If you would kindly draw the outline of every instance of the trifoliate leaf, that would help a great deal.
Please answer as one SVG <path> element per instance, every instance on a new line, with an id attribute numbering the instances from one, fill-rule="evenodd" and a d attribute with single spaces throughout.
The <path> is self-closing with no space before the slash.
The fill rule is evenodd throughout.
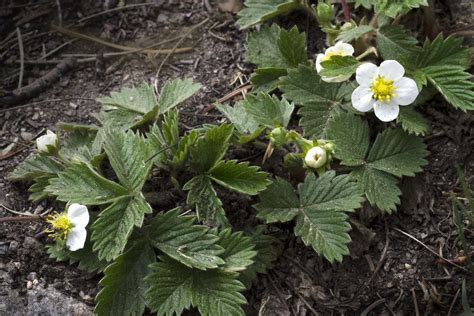
<path id="1" fill-rule="evenodd" d="M 302 7 L 302 5 L 295 1 L 291 0 L 246 0 L 244 3 L 244 7 L 239 13 L 239 18 L 238 23 L 241 29 L 244 29 L 252 26 L 256 24 L 261 23 L 281 14 L 285 14 Z"/>
<path id="2" fill-rule="evenodd" d="M 349 42 L 358 38 L 365 34 L 374 30 L 372 26 L 366 25 L 359 25 L 361 26 L 356 26 L 347 30 L 342 30 L 336 39 L 336 40 L 348 43 Z"/>
<path id="3" fill-rule="evenodd" d="M 377 47 L 382 57 L 386 60 L 396 60 L 406 67 L 412 66 L 416 60 L 417 56 L 421 52 L 421 48 L 417 44 L 417 40 L 406 31 L 402 26 L 396 25 L 387 25 L 378 29 L 377 38 Z"/>
<path id="4" fill-rule="evenodd" d="M 242 102 L 237 102 L 233 107 L 228 105 L 222 104 L 216 104 L 217 109 L 226 116 L 228 120 L 232 123 L 239 132 L 243 134 L 251 134 L 257 130 L 259 125 L 253 118 L 245 109 Z"/>
<path id="5" fill-rule="evenodd" d="M 99 174 L 89 165 L 81 162 L 71 164 L 71 166 L 58 174 L 58 177 L 50 180 L 50 185 L 45 188 L 47 192 L 57 196 L 57 199 L 64 202 L 74 202 L 87 205 L 98 205 L 111 203 L 118 198 L 129 193 L 126 189 L 120 185 L 103 177 Z"/>
<path id="6" fill-rule="evenodd" d="M 407 134 L 402 129 L 392 129 L 388 128 L 378 135 L 367 157 L 367 165 L 372 168 L 387 172 L 398 177 L 405 176 L 413 176 L 418 172 L 422 171 L 422 167 L 428 163 L 424 158 L 430 153 L 426 150 L 426 146 L 422 139 L 416 136 Z"/>
<path id="7" fill-rule="evenodd" d="M 145 294 L 146 301 L 151 310 L 158 315 L 181 315 L 184 310 L 188 309 L 192 306 L 197 308 L 200 314 L 204 316 L 229 315 L 245 315 L 241 306 L 247 302 L 245 298 L 240 292 L 244 290 L 243 284 L 236 279 L 238 274 L 217 269 L 203 271 L 196 269 L 192 269 L 170 258 L 163 256 L 160 262 L 150 265 L 151 273 L 147 276 L 145 280 L 148 285 L 148 289 Z"/>
<path id="8" fill-rule="evenodd" d="M 389 17 L 394 18 L 399 15 L 403 15 L 407 13 L 411 10 L 415 8 L 419 8 L 421 6 L 428 6 L 428 0 L 375 0 L 375 13 L 382 13 Z"/>
<path id="9" fill-rule="evenodd" d="M 195 207 L 198 218 L 201 221 L 211 221 L 216 222 L 224 226 L 230 226 L 225 214 L 222 203 L 212 185 L 212 183 L 209 177 L 205 175 L 199 175 L 201 176 L 196 176 L 186 183 L 183 187 L 184 190 L 189 190 L 187 198 L 187 204 Z"/>
<path id="10" fill-rule="evenodd" d="M 343 112 L 336 116 L 329 124 L 327 134 L 329 139 L 335 143 L 335 157 L 342 160 L 342 164 L 350 166 L 356 166 L 364 164 L 366 155 L 369 147 L 369 128 L 367 122 L 362 118 L 358 116 Z"/>
<path id="11" fill-rule="evenodd" d="M 401 192 L 398 186 L 398 179 L 388 173 L 369 167 L 359 167 L 350 173 L 360 184 L 370 204 L 376 206 L 382 211 L 389 213 L 389 214 L 396 210 L 398 204 L 400 204 L 400 198 Z"/>
<path id="12" fill-rule="evenodd" d="M 247 112 L 252 116 L 255 121 L 261 125 L 272 129 L 276 127 L 286 127 L 290 121 L 291 115 L 294 109 L 294 104 L 290 103 L 284 98 L 280 99 L 275 96 L 271 96 L 265 93 L 261 93 L 257 95 L 248 95 L 243 102 L 243 106 Z"/>
<path id="13" fill-rule="evenodd" d="M 191 162 L 190 161 L 191 166 L 196 172 L 203 173 L 211 169 L 218 161 L 222 159 L 229 145 L 229 141 L 233 131 L 233 126 L 229 124 L 223 124 L 219 126 L 215 126 L 209 129 L 196 141 L 194 146 L 190 148 Z"/>
<path id="14" fill-rule="evenodd" d="M 37 177 L 44 176 L 53 176 L 62 171 L 64 168 L 61 163 L 58 162 L 51 157 L 43 154 L 37 154 L 22 162 L 13 172 L 9 174 L 8 179 L 12 181 L 17 181 L 32 180 Z"/>
<path id="15" fill-rule="evenodd" d="M 119 92 L 112 92 L 110 97 L 101 97 L 96 100 L 105 106 L 112 106 L 112 110 L 117 107 L 141 114 L 145 114 L 153 109 L 153 107 L 157 105 L 157 102 L 153 87 L 149 86 L 149 85 L 145 83 L 140 86 L 133 88 L 124 88 Z"/>
<path id="16" fill-rule="evenodd" d="M 225 271 L 232 272 L 244 271 L 249 266 L 253 264 L 253 259 L 258 253 L 254 250 L 255 246 L 250 237 L 244 236 L 242 232 L 233 232 L 228 228 L 223 230 L 218 234 L 219 238 L 218 244 L 226 250 L 220 255 L 226 263 L 220 268 Z"/>
<path id="17" fill-rule="evenodd" d="M 104 148 L 110 163 L 121 184 L 129 191 L 140 192 L 143 185 L 149 174 L 152 165 L 152 161 L 148 159 L 150 155 L 149 149 L 143 137 L 140 136 L 131 131 L 126 132 L 112 129 L 107 129 L 106 134 Z"/>
<path id="18" fill-rule="evenodd" d="M 104 259 L 108 261 L 113 260 L 120 255 L 125 248 L 129 237 L 134 227 L 139 227 L 143 224 L 144 214 L 151 213 L 152 210 L 150 206 L 142 196 L 124 196 L 116 201 L 105 209 L 100 213 L 97 220 L 91 225 L 92 231 L 91 240 L 94 242 L 93 249 L 98 252 L 98 256 L 100 260 Z"/>
<path id="19" fill-rule="evenodd" d="M 321 65 L 323 68 L 320 73 L 320 75 L 325 77 L 348 76 L 354 74 L 357 68 L 360 64 L 358 60 L 352 56 L 332 56 L 329 60 L 321 62 Z"/>
<path id="20" fill-rule="evenodd" d="M 253 93 L 257 93 L 262 92 L 270 93 L 278 87 L 279 78 L 287 74 L 287 68 L 257 68 L 250 78 L 253 87 L 252 89 Z"/>
<path id="21" fill-rule="evenodd" d="M 218 243 L 219 237 L 209 232 L 209 227 L 194 224 L 195 216 L 180 216 L 180 208 L 176 208 L 165 213 L 161 213 L 155 216 L 149 227 L 148 233 L 151 244 L 172 258 L 189 267 L 203 270 L 215 268 L 225 263 L 221 256 L 224 250 Z"/>
<path id="22" fill-rule="evenodd" d="M 470 60 L 469 51 L 467 47 L 462 46 L 463 39 L 452 36 L 445 37 L 440 33 L 432 42 L 428 38 L 424 43 L 422 50 L 417 59 L 417 67 L 420 68 L 431 66 L 457 66 L 465 68 L 469 67 Z"/>
<path id="23" fill-rule="evenodd" d="M 321 78 L 313 67 L 300 66 L 296 69 L 292 69 L 288 71 L 288 76 L 281 78 L 280 87 L 283 91 L 286 98 L 302 106 L 299 112 L 301 116 L 300 124 L 303 128 L 306 136 L 322 138 L 326 136 L 328 125 L 335 115 L 341 111 L 341 108 L 350 106 L 350 103 L 344 100 L 345 93 L 347 88 L 346 84 L 325 83 Z M 344 89 L 344 93 L 340 92 Z"/>
<path id="24" fill-rule="evenodd" d="M 254 166 L 249 166 L 248 162 L 237 163 L 234 159 L 229 161 L 219 161 L 209 172 L 209 177 L 221 185 L 232 190 L 249 195 L 255 195 L 266 188 L 270 182 L 267 178 L 267 173 L 258 170 L 258 167 Z"/>
<path id="25" fill-rule="evenodd" d="M 165 113 L 187 99 L 193 95 L 201 88 L 201 84 L 197 83 L 193 83 L 192 79 L 174 79 L 176 80 L 167 81 L 162 88 L 160 93 L 159 102 L 158 100 L 159 108 L 159 113 Z"/>
<path id="26" fill-rule="evenodd" d="M 127 251 L 121 255 L 111 264 L 105 269 L 103 277 L 99 284 L 103 287 L 96 297 L 97 304 L 94 312 L 98 315 L 142 315 L 146 305 L 144 297 L 146 286 L 144 279 L 148 274 L 149 270 L 148 266 L 156 262 L 156 256 L 152 248 L 145 242 L 138 242 Z"/>
<path id="27" fill-rule="evenodd" d="M 401 124 L 402 128 L 407 132 L 411 134 L 419 135 L 424 136 L 430 129 L 430 125 L 428 120 L 420 113 L 410 106 L 405 106 L 400 108 L 400 113 L 396 121 Z"/>
<path id="28" fill-rule="evenodd" d="M 270 212 L 277 199 L 281 199 L 282 194 L 286 195 L 286 207 L 291 213 L 291 217 L 282 216 L 281 208 L 275 208 L 283 221 L 291 219 L 296 216 L 295 234 L 301 237 L 306 245 L 311 245 L 315 251 L 331 262 L 342 260 L 342 256 L 349 253 L 347 245 L 350 241 L 348 233 L 350 225 L 347 221 L 347 215 L 343 212 L 349 212 L 360 207 L 363 200 L 359 185 L 351 181 L 349 175 L 336 176 L 334 171 L 330 171 L 318 178 L 312 173 L 307 176 L 304 183 L 300 185 L 298 189 L 301 198 L 297 199 L 290 184 L 284 180 L 280 180 L 276 188 L 271 186 L 260 195 L 261 202 L 255 206 L 258 212 L 257 217 L 273 222 L 280 219 Z"/>

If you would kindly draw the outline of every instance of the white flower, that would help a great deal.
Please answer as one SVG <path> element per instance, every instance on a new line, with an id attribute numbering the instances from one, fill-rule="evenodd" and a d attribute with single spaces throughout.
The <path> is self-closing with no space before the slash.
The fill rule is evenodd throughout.
<path id="1" fill-rule="evenodd" d="M 319 74 L 322 69 L 321 62 L 329 60 L 333 55 L 342 56 L 352 56 L 354 52 L 354 48 L 349 44 L 338 41 L 334 46 L 330 47 L 326 50 L 324 54 L 318 54 L 316 60 L 316 69 Z M 351 75 L 345 76 L 341 76 L 334 77 L 321 77 L 322 80 L 326 82 L 341 82 L 345 81 L 349 79 Z"/>
<path id="2" fill-rule="evenodd" d="M 327 162 L 327 151 L 323 148 L 319 146 L 314 147 L 307 151 L 307 153 L 304 160 L 306 164 L 308 167 L 316 169 L 324 166 Z"/>
<path id="3" fill-rule="evenodd" d="M 49 146 L 53 146 L 51 147 L 57 148 L 59 143 L 57 135 L 53 132 L 47 129 L 47 133 L 37 138 L 36 141 L 38 151 L 46 153 L 49 153 L 50 151 L 48 147 Z"/>
<path id="4" fill-rule="evenodd" d="M 379 67 L 371 63 L 365 63 L 358 67 L 356 71 L 356 81 L 361 85 L 353 91 L 351 99 L 353 107 L 359 111 L 366 112 L 373 108 L 376 116 L 382 121 L 387 122 L 396 119 L 399 113 L 399 105 L 405 106 L 414 102 L 419 93 L 415 80 L 403 76 L 405 72 L 403 66 L 395 60 L 387 60 L 381 63 Z"/>
<path id="5" fill-rule="evenodd" d="M 48 217 L 47 221 L 51 226 L 52 230 L 46 230 L 53 239 L 66 240 L 66 245 L 70 251 L 75 251 L 84 247 L 87 235 L 86 227 L 89 221 L 89 214 L 86 206 L 75 203 L 72 203 L 68 208 L 66 213 L 59 214 L 57 213 Z"/>

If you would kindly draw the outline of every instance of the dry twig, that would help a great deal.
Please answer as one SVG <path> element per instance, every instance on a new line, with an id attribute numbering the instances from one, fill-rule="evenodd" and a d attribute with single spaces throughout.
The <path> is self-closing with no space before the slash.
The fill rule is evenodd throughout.
<path id="1" fill-rule="evenodd" d="M 18 43 L 20 54 L 20 71 L 18 85 L 18 90 L 21 91 L 23 78 L 24 72 L 24 51 L 23 42 L 20 29 L 19 27 L 16 28 Z"/>

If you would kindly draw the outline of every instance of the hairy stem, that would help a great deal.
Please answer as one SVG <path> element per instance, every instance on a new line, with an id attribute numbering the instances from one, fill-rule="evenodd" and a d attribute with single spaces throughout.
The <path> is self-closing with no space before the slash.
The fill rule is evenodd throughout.
<path id="1" fill-rule="evenodd" d="M 344 18 L 346 22 L 350 22 L 350 20 L 351 20 L 349 7 L 346 1 L 347 0 L 341 0 L 342 9 L 343 9 Z"/>

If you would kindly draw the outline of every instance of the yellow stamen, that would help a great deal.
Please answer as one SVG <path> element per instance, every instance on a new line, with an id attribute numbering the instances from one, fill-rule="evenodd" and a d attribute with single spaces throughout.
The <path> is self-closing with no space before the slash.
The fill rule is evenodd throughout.
<path id="1" fill-rule="evenodd" d="M 379 75 L 372 83 L 370 87 L 370 88 L 373 92 L 373 99 L 374 99 L 380 102 L 384 102 L 388 103 L 390 102 L 392 97 L 396 97 L 396 94 L 394 92 L 396 88 L 393 84 L 393 80 L 387 80 L 382 76 Z"/>
<path id="2" fill-rule="evenodd" d="M 65 213 L 60 214 L 56 212 L 54 214 L 47 217 L 46 222 L 51 225 L 51 229 L 46 230 L 48 236 L 56 240 L 65 240 L 68 234 L 72 228 L 72 224 Z"/>

